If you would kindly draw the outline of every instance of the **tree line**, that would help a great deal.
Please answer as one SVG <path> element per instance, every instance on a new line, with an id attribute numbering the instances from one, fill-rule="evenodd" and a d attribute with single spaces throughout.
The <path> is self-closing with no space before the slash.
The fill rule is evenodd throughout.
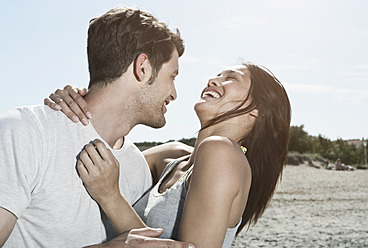
<path id="1" fill-rule="evenodd" d="M 291 126 L 290 130 L 289 147 L 289 151 L 298 152 L 302 154 L 307 153 L 312 153 L 321 155 L 322 157 L 331 161 L 336 161 L 339 157 L 343 163 L 348 164 L 364 164 L 364 146 L 362 145 L 349 144 L 349 142 L 341 139 L 342 138 L 333 141 L 321 135 L 316 136 L 312 136 L 307 133 L 304 129 L 304 124 L 299 126 Z"/>

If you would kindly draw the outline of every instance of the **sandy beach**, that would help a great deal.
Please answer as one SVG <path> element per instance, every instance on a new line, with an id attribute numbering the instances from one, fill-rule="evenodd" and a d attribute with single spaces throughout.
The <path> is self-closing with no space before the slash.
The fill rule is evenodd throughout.
<path id="1" fill-rule="evenodd" d="M 357 247 L 368 247 L 368 170 L 340 171 L 313 168 L 306 165 L 293 166 L 287 165 L 284 171 L 282 180 L 278 187 L 270 205 L 256 225 L 248 230 L 244 229 L 233 242 L 232 247 Z"/>

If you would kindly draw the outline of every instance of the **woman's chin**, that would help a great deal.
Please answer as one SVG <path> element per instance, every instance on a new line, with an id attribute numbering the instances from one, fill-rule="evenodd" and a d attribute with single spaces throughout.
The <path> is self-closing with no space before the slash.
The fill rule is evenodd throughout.
<path id="1" fill-rule="evenodd" d="M 205 103 L 206 102 L 200 101 L 196 103 L 195 102 L 194 108 L 195 112 L 196 112 L 198 117 L 200 117 L 200 115 L 204 112 L 206 112 L 206 107 L 205 105 L 204 107 Z"/>
<path id="2" fill-rule="evenodd" d="M 197 115 L 197 116 L 201 123 L 205 123 L 211 120 L 215 117 L 215 115 L 209 106 L 205 104 L 202 103 L 204 102 L 199 102 L 195 104 L 194 109 Z"/>

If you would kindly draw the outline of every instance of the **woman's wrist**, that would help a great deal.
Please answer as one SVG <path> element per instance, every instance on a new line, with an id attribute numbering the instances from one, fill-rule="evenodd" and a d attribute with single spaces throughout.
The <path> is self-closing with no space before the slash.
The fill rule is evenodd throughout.
<path id="1" fill-rule="evenodd" d="M 120 202 L 123 200 L 125 200 L 123 196 L 121 195 L 120 191 L 118 192 L 112 192 L 109 194 L 105 195 L 102 197 L 96 200 L 101 207 L 105 210 L 105 208 L 108 208 L 112 206 L 116 203 Z"/>

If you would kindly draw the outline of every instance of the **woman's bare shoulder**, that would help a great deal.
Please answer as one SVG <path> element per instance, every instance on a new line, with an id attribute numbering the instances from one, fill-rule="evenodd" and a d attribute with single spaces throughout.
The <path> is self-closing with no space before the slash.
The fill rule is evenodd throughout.
<path id="1" fill-rule="evenodd" d="M 218 136 L 211 136 L 202 141 L 198 147 L 198 149 L 195 160 L 195 167 L 207 167 L 203 168 L 206 172 L 206 176 L 210 175 L 220 177 L 222 181 L 227 180 L 233 184 L 236 182 L 242 183 L 245 177 L 250 179 L 251 171 L 249 163 L 246 157 L 239 144 L 232 140 L 226 137 Z"/>
<path id="2" fill-rule="evenodd" d="M 231 164 L 238 164 L 245 165 L 249 163 L 240 145 L 234 141 L 226 137 L 220 136 L 210 136 L 201 142 L 198 147 L 198 153 L 200 156 L 204 156 L 208 159 L 215 160 L 212 158 L 220 159 L 221 162 L 225 161 Z"/>

